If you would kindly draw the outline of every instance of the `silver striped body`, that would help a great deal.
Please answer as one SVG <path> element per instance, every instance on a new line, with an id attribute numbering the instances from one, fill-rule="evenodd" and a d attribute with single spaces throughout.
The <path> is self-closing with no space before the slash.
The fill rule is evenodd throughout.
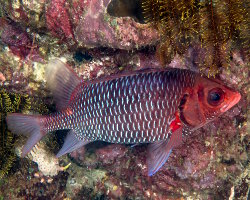
<path id="1" fill-rule="evenodd" d="M 48 127 L 48 131 L 63 129 L 74 129 L 76 133 L 77 138 L 82 140 L 86 139 L 90 141 L 99 140 L 116 143 L 140 143 L 164 140 L 168 138 L 169 128 L 170 123 L 175 119 L 175 115 L 182 96 L 186 88 L 190 88 L 194 85 L 195 73 L 187 70 L 175 69 L 170 69 L 166 70 L 159 70 L 144 72 L 139 72 L 126 76 L 119 76 L 106 80 L 83 82 L 77 87 L 77 91 L 66 111 L 61 111 L 56 114 L 51 116 L 47 119 Z"/>

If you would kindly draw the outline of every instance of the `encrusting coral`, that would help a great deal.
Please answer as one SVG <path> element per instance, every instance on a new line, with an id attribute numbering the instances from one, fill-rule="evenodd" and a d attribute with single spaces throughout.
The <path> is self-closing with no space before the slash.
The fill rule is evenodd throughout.
<path id="1" fill-rule="evenodd" d="M 246 50 L 249 39 L 247 33 L 248 28 L 247 21 L 248 23 L 247 2 L 245 1 L 236 0 L 230 1 L 226 0 L 218 1 L 207 0 L 203 1 L 189 0 L 142 0 L 142 6 L 145 20 L 147 23 L 151 23 L 161 32 L 161 41 L 159 45 L 157 54 L 160 60 L 164 64 L 169 63 L 177 53 L 181 55 L 185 53 L 190 46 L 198 46 L 206 51 L 206 56 L 201 56 L 198 63 L 201 69 L 209 69 L 209 74 L 212 75 L 217 74 L 220 67 L 228 67 L 232 50 L 233 50 L 238 43 Z"/>

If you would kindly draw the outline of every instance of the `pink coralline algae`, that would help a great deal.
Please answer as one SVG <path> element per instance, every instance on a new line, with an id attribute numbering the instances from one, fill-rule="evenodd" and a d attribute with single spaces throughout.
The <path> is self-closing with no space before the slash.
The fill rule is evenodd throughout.
<path id="1" fill-rule="evenodd" d="M 54 35 L 62 39 L 67 38 L 67 39 L 74 38 L 72 31 L 72 25 L 70 20 L 69 11 L 69 5 L 67 1 L 65 0 L 53 0 L 47 5 L 46 10 L 46 17 L 47 27 L 51 32 Z"/>
<path id="2" fill-rule="evenodd" d="M 115 145 L 110 145 L 103 148 L 97 150 L 96 153 L 98 159 L 105 164 L 109 164 L 115 162 L 117 158 L 118 159 L 122 157 L 126 154 L 127 150 L 127 149 L 124 145 L 114 144 Z"/>
<path id="3" fill-rule="evenodd" d="M 159 41 L 160 35 L 150 24 L 141 24 L 137 22 L 132 18 L 128 17 L 116 17 L 112 16 L 107 12 L 107 8 L 111 1 L 112 0 L 49 0 L 47 1 L 38 2 L 39 8 L 34 10 L 35 7 L 26 2 L 18 4 L 18 9 L 14 9 L 13 6 L 9 6 L 7 2 L 5 6 L 10 12 L 10 18 L 26 26 L 30 26 L 45 30 L 46 29 L 50 32 L 52 36 L 59 38 L 62 42 L 66 41 L 69 46 L 75 45 L 79 47 L 108 47 L 118 49 L 130 50 L 139 48 L 150 45 L 154 45 Z M 29 13 L 36 13 L 34 16 Z"/>
<path id="4" fill-rule="evenodd" d="M 29 36 L 26 31 L 22 30 L 15 22 L 8 22 L 2 19 L 0 19 L 1 20 L 0 25 L 1 23 L 1 27 L 0 30 L 2 30 L 1 35 L 1 41 L 9 47 L 13 54 L 14 54 L 18 56 L 22 59 L 28 58 L 34 61 L 42 62 L 42 58 L 39 54 L 38 47 L 34 46 L 32 39 Z"/>
<path id="5" fill-rule="evenodd" d="M 70 155 L 72 158 L 76 159 L 76 161 L 81 162 L 82 162 L 86 159 L 85 158 L 84 154 L 85 156 L 85 150 L 86 152 L 85 147 L 81 148 L 80 148 L 75 151 L 71 152 Z"/>
<path id="6" fill-rule="evenodd" d="M 108 47 L 128 50 L 155 43 L 158 41 L 159 37 L 158 33 L 152 27 L 151 29 L 149 25 L 145 25 L 137 23 L 131 18 L 116 18 L 109 15 L 106 12 L 107 7 L 101 3 L 103 1 L 94 0 L 96 1 L 91 1 L 89 5 L 85 15 L 76 27 L 75 32 L 76 38 L 80 45 L 85 46 L 95 47 L 102 46 Z"/>
<path id="7" fill-rule="evenodd" d="M 106 11 L 109 1 L 98 0 L 76 1 L 55 0 L 48 3 L 46 7 L 46 23 L 47 27 L 53 35 L 63 40 L 75 42 L 80 46 L 87 47 L 99 47 L 101 46 L 128 50 L 155 43 L 159 40 L 159 36 L 156 30 L 155 30 L 148 25 L 140 24 L 129 18 L 116 18 L 109 15 Z"/>
<path id="8" fill-rule="evenodd" d="M 4 82 L 6 79 L 4 75 L 0 72 L 0 83 Z"/>

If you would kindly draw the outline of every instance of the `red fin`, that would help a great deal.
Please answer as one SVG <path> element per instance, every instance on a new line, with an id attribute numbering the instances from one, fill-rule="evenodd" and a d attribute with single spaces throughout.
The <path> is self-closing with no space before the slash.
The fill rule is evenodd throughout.
<path id="1" fill-rule="evenodd" d="M 82 147 L 91 142 L 92 141 L 84 140 L 79 140 L 76 138 L 76 134 L 74 130 L 70 130 L 66 137 L 65 141 L 64 142 L 63 146 L 57 154 L 56 157 L 59 157 L 63 155 L 71 152 L 77 150 L 77 149 Z"/>
<path id="2" fill-rule="evenodd" d="M 30 115 L 26 115 L 20 114 L 14 113 L 16 114 L 10 114 L 6 117 L 7 121 L 8 129 L 12 131 L 13 133 L 18 134 L 26 135 L 29 137 L 28 140 L 24 146 L 22 150 L 22 152 L 21 157 L 25 157 L 31 150 L 42 138 L 46 133 L 42 123 L 42 117 L 38 116 Z"/>
<path id="3" fill-rule="evenodd" d="M 52 92 L 58 109 L 61 110 L 67 107 L 72 96 L 72 94 L 81 81 L 77 74 L 64 63 L 60 60 L 58 59 L 54 59 L 49 62 L 46 71 L 46 77 L 47 83 L 49 88 Z"/>
<path id="4" fill-rule="evenodd" d="M 147 161 L 148 169 L 148 175 L 151 176 L 157 172 L 164 164 L 168 159 L 170 154 L 171 154 L 173 148 L 177 146 L 181 143 L 182 137 L 182 128 L 179 128 L 173 132 L 169 141 L 159 141 L 148 145 L 148 157 Z"/>

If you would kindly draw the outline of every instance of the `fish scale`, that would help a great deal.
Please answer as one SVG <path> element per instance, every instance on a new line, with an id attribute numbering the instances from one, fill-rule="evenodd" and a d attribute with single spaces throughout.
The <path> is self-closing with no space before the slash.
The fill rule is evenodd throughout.
<path id="1" fill-rule="evenodd" d="M 169 125 L 175 117 L 175 112 L 177 111 L 179 103 L 185 88 L 192 87 L 194 82 L 194 73 L 188 70 L 170 69 L 153 72 L 140 73 L 128 76 L 124 76 L 101 82 L 91 81 L 88 83 L 82 83 L 71 103 L 69 107 L 71 111 L 70 114 L 66 111 L 58 113 L 47 118 L 47 132 L 60 129 L 75 129 L 77 139 L 100 140 L 118 143 L 135 143 L 152 142 L 167 139 L 169 131 Z"/>

